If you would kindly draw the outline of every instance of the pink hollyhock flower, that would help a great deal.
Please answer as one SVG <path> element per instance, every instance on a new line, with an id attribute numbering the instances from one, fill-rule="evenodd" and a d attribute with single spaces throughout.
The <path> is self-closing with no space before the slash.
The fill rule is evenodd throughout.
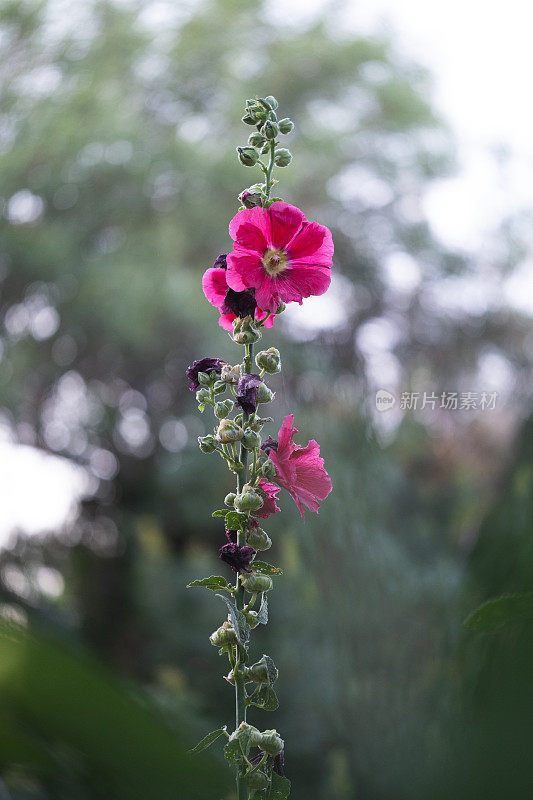
<path id="1" fill-rule="evenodd" d="M 315 513 L 319 511 L 319 501 L 323 500 L 328 496 L 332 489 L 331 481 L 324 467 L 324 460 L 320 456 L 320 446 L 315 440 L 310 440 L 305 449 L 293 443 L 293 437 L 298 431 L 293 425 L 293 414 L 286 417 L 279 432 L 279 441 L 277 449 L 270 449 L 269 456 L 276 468 L 276 475 L 273 479 L 277 484 L 288 491 L 296 503 L 304 521 L 304 506 Z"/>
<path id="2" fill-rule="evenodd" d="M 253 291 L 249 290 L 236 292 L 228 286 L 226 278 L 226 255 L 219 255 L 213 267 L 206 270 L 202 279 L 203 291 L 208 301 L 220 311 L 219 325 L 229 331 L 233 331 L 233 321 L 239 316 L 255 315 L 255 319 L 259 321 L 264 320 L 265 327 L 273 327 L 274 315 L 258 308 Z"/>
<path id="3" fill-rule="evenodd" d="M 258 484 L 259 494 L 264 498 L 264 504 L 258 511 L 253 512 L 253 516 L 265 519 L 277 511 L 281 511 L 276 502 L 280 487 L 270 483 L 261 478 Z"/>
<path id="4" fill-rule="evenodd" d="M 281 201 L 275 201 L 268 209 L 257 207 L 240 211 L 230 222 L 229 231 L 234 243 L 234 250 L 227 255 L 227 285 L 238 292 L 254 287 L 256 301 L 259 307 L 275 312 L 281 302 L 302 302 L 303 298 L 324 293 L 330 285 L 333 250 L 332 236 L 328 228 L 317 223 L 308 221 L 301 210 L 296 207 Z"/>

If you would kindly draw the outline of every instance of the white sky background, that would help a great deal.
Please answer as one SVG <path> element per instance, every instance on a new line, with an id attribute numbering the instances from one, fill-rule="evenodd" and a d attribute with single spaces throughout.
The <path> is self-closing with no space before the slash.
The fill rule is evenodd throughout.
<path id="1" fill-rule="evenodd" d="M 533 104 L 531 100 L 531 80 L 533 73 L 533 49 L 531 45 L 533 7 L 524 0 L 509 0 L 504 4 L 492 4 L 478 0 L 449 0 L 445 3 L 432 3 L 425 0 L 360 0 L 332 22 L 345 32 L 349 25 L 357 34 L 391 30 L 398 50 L 430 69 L 434 76 L 434 102 L 455 133 L 459 152 L 460 174 L 432 188 L 426 200 L 426 209 L 436 234 L 451 247 L 475 249 L 503 216 L 516 209 L 531 206 L 533 167 Z M 63 461 L 48 458 L 26 447 L 0 442 L 3 499 L 0 505 L 0 546 L 7 543 L 11 532 L 18 527 L 33 532 L 58 528 L 74 512 L 73 499 L 83 491 L 83 478 Z M 516 307 L 533 312 L 533 274 L 530 261 L 508 282 L 505 300 Z M 304 22 L 313 18 L 323 7 L 323 0 L 291 0 L 290 11 L 286 0 L 271 0 L 269 11 L 285 25 L 289 14 L 294 21 Z M 511 156 L 504 175 L 496 168 L 491 152 L 502 146 Z M 290 314 L 305 324 L 306 319 L 316 319 L 312 298 L 308 303 L 309 317 L 303 308 L 295 307 Z M 327 319 L 327 307 L 320 311 Z"/>

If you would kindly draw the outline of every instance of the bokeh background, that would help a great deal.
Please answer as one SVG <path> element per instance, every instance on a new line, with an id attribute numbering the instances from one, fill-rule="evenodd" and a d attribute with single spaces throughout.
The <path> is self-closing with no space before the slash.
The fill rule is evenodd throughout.
<path id="1" fill-rule="evenodd" d="M 285 570 L 271 598 L 271 624 L 256 636 L 257 653 L 270 652 L 280 669 L 280 710 L 250 717 L 252 722 L 282 731 L 294 799 L 393 800 L 424 798 L 525 798 L 533 785 L 533 627 L 528 620 L 491 636 L 464 631 L 463 620 L 481 601 L 501 593 L 533 590 L 533 422 L 529 419 L 533 341 L 532 215 L 524 189 L 533 156 L 520 114 L 527 102 L 525 63 L 516 60 L 527 26 L 504 21 L 476 2 L 479 15 L 452 2 L 448 17 L 408 0 L 398 4 L 285 3 L 250 0 L 8 2 L 0 8 L 0 453 L 0 760 L 2 800 L 232 798 L 232 776 L 215 750 L 193 760 L 184 751 L 232 716 L 233 695 L 220 676 L 226 668 L 206 638 L 219 623 L 221 608 L 208 592 L 183 588 L 191 578 L 225 570 L 215 558 L 224 531 L 209 513 L 231 487 L 221 464 L 199 452 L 195 438 L 207 430 L 183 379 L 186 365 L 205 354 L 236 360 L 236 347 L 217 326 L 217 314 L 201 295 L 200 274 L 231 244 L 226 229 L 238 192 L 257 178 L 238 164 L 233 149 L 248 136 L 240 118 L 246 97 L 273 93 L 297 126 L 288 143 L 295 157 L 290 169 L 280 173 L 282 196 L 332 229 L 336 246 L 334 281 L 328 295 L 286 312 L 262 341 L 281 347 L 285 369 L 275 383 L 274 418 L 294 410 L 301 442 L 318 439 L 335 491 L 303 527 L 294 505 L 272 519 L 273 560 Z M 422 408 L 423 393 L 475 392 L 478 409 Z M 394 409 L 380 413 L 374 399 L 381 388 L 395 395 Z M 420 392 L 417 410 L 401 409 L 402 392 Z M 497 393 L 493 409 L 480 407 L 481 393 Z"/>

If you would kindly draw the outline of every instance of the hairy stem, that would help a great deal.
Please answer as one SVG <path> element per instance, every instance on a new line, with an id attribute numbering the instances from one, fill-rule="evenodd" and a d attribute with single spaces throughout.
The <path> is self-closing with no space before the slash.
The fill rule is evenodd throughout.
<path id="1" fill-rule="evenodd" d="M 265 190 L 266 198 L 269 199 L 272 186 L 272 172 L 274 164 L 275 142 L 273 139 L 270 144 L 270 158 L 269 165 L 266 171 L 266 179 Z"/>
<path id="2" fill-rule="evenodd" d="M 244 670 L 244 664 L 240 662 L 234 671 L 235 683 L 235 707 L 236 729 L 246 718 L 246 712 Z M 248 452 L 241 443 L 240 450 L 240 460 L 243 466 L 237 477 L 237 493 L 241 492 L 246 480 Z M 253 344 L 245 345 L 245 355 L 243 367 L 244 373 L 250 373 L 252 366 Z M 242 611 L 244 605 L 244 589 L 237 577 L 235 596 L 237 608 Z M 248 792 L 237 771 L 236 783 L 238 800 L 246 800 Z M 245 534 L 241 531 L 237 532 L 237 543 L 241 546 L 245 544 Z M 250 416 L 243 411 L 243 422 Z"/>

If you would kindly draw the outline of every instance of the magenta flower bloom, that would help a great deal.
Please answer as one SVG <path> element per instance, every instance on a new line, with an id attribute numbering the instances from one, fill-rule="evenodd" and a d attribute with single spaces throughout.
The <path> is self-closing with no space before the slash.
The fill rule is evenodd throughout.
<path id="1" fill-rule="evenodd" d="M 247 545 L 241 546 L 233 542 L 229 542 L 221 547 L 219 551 L 219 558 L 225 562 L 235 572 L 252 572 L 250 565 L 255 554 L 255 550 L 251 547 Z"/>
<path id="2" fill-rule="evenodd" d="M 305 449 L 293 443 L 293 437 L 298 431 L 293 425 L 293 414 L 286 417 L 279 432 L 279 441 L 277 450 L 270 450 L 269 456 L 276 468 L 276 475 L 273 479 L 279 486 L 285 488 L 293 498 L 305 522 L 304 506 L 315 513 L 319 511 L 319 502 L 325 499 L 332 490 L 332 485 L 329 476 L 324 468 L 324 460 L 320 456 L 320 446 L 315 440 L 310 440 Z"/>
<path id="3" fill-rule="evenodd" d="M 324 293 L 330 285 L 333 250 L 332 236 L 328 228 L 317 223 L 308 221 L 301 210 L 296 207 L 281 201 L 276 201 L 267 209 L 256 207 L 238 212 L 229 224 L 229 231 L 234 243 L 234 250 L 227 255 L 227 285 L 238 292 L 253 288 L 258 306 L 274 313 L 281 302 L 302 302 L 303 298 Z"/>
<path id="4" fill-rule="evenodd" d="M 238 317 L 253 315 L 257 321 L 264 320 L 264 327 L 273 327 L 274 316 L 258 308 L 253 290 L 236 291 L 229 287 L 226 278 L 226 254 L 218 256 L 212 268 L 207 269 L 202 278 L 202 285 L 204 294 L 209 302 L 220 311 L 219 325 L 230 332 L 233 328 L 233 321 Z"/>
<path id="5" fill-rule="evenodd" d="M 259 375 L 253 374 L 244 374 L 239 380 L 237 388 L 236 404 L 240 406 L 245 413 L 251 414 L 255 412 L 257 405 L 257 390 L 259 386 L 263 382 Z"/>
<path id="6" fill-rule="evenodd" d="M 258 484 L 258 493 L 263 497 L 264 503 L 262 507 L 257 511 L 253 512 L 253 516 L 265 519 L 275 512 L 281 511 L 276 502 L 277 496 L 280 490 L 280 487 L 268 482 L 262 478 Z"/>

